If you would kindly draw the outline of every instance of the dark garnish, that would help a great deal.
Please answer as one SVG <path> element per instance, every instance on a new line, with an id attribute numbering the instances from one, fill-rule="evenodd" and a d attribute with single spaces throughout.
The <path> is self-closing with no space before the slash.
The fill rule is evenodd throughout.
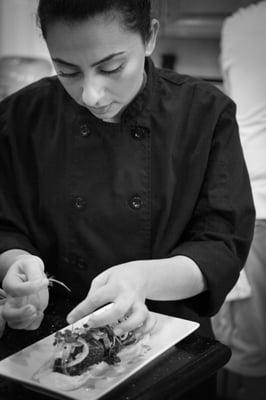
<path id="1" fill-rule="evenodd" d="M 78 328 L 73 331 L 69 329 L 65 329 L 64 331 L 60 331 L 55 334 L 55 339 L 54 344 L 56 347 L 56 355 L 53 367 L 53 371 L 73 376 L 74 375 L 80 375 L 87 370 L 91 366 L 104 361 L 112 366 L 121 361 L 117 354 L 123 347 L 133 343 L 136 341 L 134 334 L 131 332 L 120 337 L 115 335 L 112 327 L 108 325 L 98 328 L 89 328 L 89 324 L 85 324 L 80 328 Z"/>

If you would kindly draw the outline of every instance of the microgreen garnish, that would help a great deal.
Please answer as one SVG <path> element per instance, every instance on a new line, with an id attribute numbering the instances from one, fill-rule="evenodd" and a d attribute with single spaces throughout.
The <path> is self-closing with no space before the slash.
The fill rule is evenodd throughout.
<path id="1" fill-rule="evenodd" d="M 52 286 L 54 282 L 55 283 L 56 283 L 60 285 L 70 292 L 71 292 L 71 290 L 67 285 L 60 281 L 52 277 L 48 277 L 49 285 L 50 286 Z"/>

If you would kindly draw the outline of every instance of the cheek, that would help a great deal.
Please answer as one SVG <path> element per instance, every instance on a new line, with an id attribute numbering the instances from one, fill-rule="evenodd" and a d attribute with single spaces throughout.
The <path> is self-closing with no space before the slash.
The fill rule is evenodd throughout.
<path id="1" fill-rule="evenodd" d="M 122 77 L 120 77 L 114 86 L 114 90 L 116 94 L 117 95 L 121 98 L 123 98 L 127 99 L 132 97 L 136 95 L 142 83 L 143 79 L 143 67 L 142 69 L 140 65 L 135 65 L 128 68 L 124 72 Z"/>
<path id="2" fill-rule="evenodd" d="M 78 100 L 81 98 L 82 91 L 81 86 L 78 82 L 72 82 L 62 79 L 58 78 L 60 82 L 66 91 L 73 99 Z"/>

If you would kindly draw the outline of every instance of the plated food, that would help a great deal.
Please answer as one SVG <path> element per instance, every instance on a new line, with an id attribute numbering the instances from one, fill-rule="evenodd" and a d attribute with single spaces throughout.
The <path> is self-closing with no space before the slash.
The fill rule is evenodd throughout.
<path id="1" fill-rule="evenodd" d="M 145 338 L 137 339 L 133 331 L 119 336 L 114 333 L 114 327 L 107 325 L 97 328 L 90 328 L 88 323 L 84 322 L 81 326 L 71 329 L 70 327 L 55 333 L 53 345 L 54 346 L 52 358 L 45 363 L 33 376 L 33 379 L 39 383 L 44 384 L 48 383 L 53 386 L 65 390 L 74 390 L 90 382 L 103 374 L 106 376 L 119 374 L 125 369 L 127 364 L 131 363 L 149 350 L 148 341 L 148 334 Z M 110 366 L 115 367 L 110 370 Z"/>
<path id="2" fill-rule="evenodd" d="M 0 376 L 19 382 L 34 391 L 47 394 L 52 397 L 73 400 L 98 400 L 128 380 L 137 372 L 159 357 L 173 346 L 198 328 L 199 323 L 156 313 L 152 315 L 157 321 L 156 328 L 150 333 L 140 338 L 136 336 L 135 331 L 122 336 L 114 335 L 114 327 L 104 326 L 96 329 L 89 329 L 90 316 L 87 316 L 55 333 L 49 335 L 0 361 Z"/>
<path id="3" fill-rule="evenodd" d="M 130 332 L 121 336 L 115 335 L 114 330 L 110 325 L 108 325 L 98 328 L 89 328 L 88 324 L 85 323 L 81 328 L 77 328 L 72 331 L 69 328 L 62 332 L 60 331 L 56 333 L 54 345 L 55 345 L 55 358 L 53 368 L 54 372 L 58 372 L 68 375 L 80 375 L 91 366 L 103 362 L 113 365 L 121 361 L 118 354 L 123 347 L 135 343 L 136 339 L 133 332 Z"/>

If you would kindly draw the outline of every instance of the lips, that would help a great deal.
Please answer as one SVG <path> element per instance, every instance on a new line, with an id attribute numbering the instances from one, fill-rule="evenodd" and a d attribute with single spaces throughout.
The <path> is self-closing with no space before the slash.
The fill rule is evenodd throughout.
<path id="1" fill-rule="evenodd" d="M 89 108 L 92 113 L 97 114 L 103 114 L 109 111 L 109 110 L 111 106 L 111 104 L 108 104 L 110 105 L 99 107 L 91 107 Z"/>

